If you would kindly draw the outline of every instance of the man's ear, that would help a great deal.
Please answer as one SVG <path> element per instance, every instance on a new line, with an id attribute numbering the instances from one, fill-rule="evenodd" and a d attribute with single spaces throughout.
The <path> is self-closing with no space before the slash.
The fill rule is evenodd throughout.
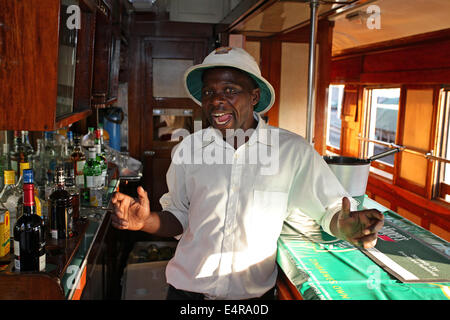
<path id="1" fill-rule="evenodd" d="M 253 107 L 254 106 L 259 102 L 260 98 L 260 88 L 256 88 L 251 91 L 252 103 Z"/>

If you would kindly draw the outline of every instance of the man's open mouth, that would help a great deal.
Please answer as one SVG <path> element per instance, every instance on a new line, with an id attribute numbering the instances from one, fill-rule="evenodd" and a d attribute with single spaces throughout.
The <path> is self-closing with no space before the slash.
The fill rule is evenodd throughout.
<path id="1" fill-rule="evenodd" d="M 224 125 L 228 123 L 233 117 L 234 116 L 230 113 L 213 113 L 211 114 L 212 118 L 217 125 Z"/>

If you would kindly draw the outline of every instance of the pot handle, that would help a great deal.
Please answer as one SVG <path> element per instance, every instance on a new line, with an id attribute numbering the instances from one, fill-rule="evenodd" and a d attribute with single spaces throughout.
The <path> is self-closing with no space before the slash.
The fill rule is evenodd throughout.
<path id="1" fill-rule="evenodd" d="M 389 150 L 373 156 L 367 159 L 370 161 L 370 162 L 378 159 L 401 151 L 401 149 L 397 147 L 396 148 Z"/>

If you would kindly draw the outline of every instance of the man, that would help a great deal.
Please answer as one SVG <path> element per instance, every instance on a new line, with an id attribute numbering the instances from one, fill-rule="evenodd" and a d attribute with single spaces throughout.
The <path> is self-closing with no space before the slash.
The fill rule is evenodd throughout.
<path id="1" fill-rule="evenodd" d="M 374 247 L 378 233 L 383 224 L 383 215 L 376 210 L 350 212 L 356 206 L 318 153 L 301 137 L 286 130 L 268 126 L 258 114 L 267 112 L 274 103 L 274 89 L 261 75 L 258 65 L 248 53 L 238 48 L 218 48 L 207 56 L 202 64 L 191 67 L 185 74 L 186 87 L 193 100 L 200 105 L 211 126 L 186 137 L 178 144 L 172 155 L 172 162 L 167 174 L 168 193 L 161 198 L 162 212 L 150 212 L 147 194 L 142 188 L 138 188 L 138 200 L 119 193 L 113 197 L 115 212 L 112 225 L 119 229 L 140 230 L 165 237 L 180 236 L 175 256 L 167 265 L 166 275 L 169 286 L 168 299 L 233 299 L 272 298 L 277 275 L 276 259 L 277 241 L 284 221 L 299 211 L 315 220 L 325 232 L 364 248 Z"/>

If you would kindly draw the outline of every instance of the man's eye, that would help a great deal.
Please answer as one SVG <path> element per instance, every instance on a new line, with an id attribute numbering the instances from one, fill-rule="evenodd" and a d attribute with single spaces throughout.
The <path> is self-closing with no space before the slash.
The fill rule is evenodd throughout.
<path id="1" fill-rule="evenodd" d="M 237 93 L 237 90 L 233 88 L 227 87 L 229 88 L 227 88 L 223 91 L 227 94 L 233 94 Z"/>
<path id="2" fill-rule="evenodd" d="M 202 93 L 202 95 L 206 97 L 206 96 L 210 96 L 212 93 L 212 91 L 210 90 L 203 90 Z"/>

